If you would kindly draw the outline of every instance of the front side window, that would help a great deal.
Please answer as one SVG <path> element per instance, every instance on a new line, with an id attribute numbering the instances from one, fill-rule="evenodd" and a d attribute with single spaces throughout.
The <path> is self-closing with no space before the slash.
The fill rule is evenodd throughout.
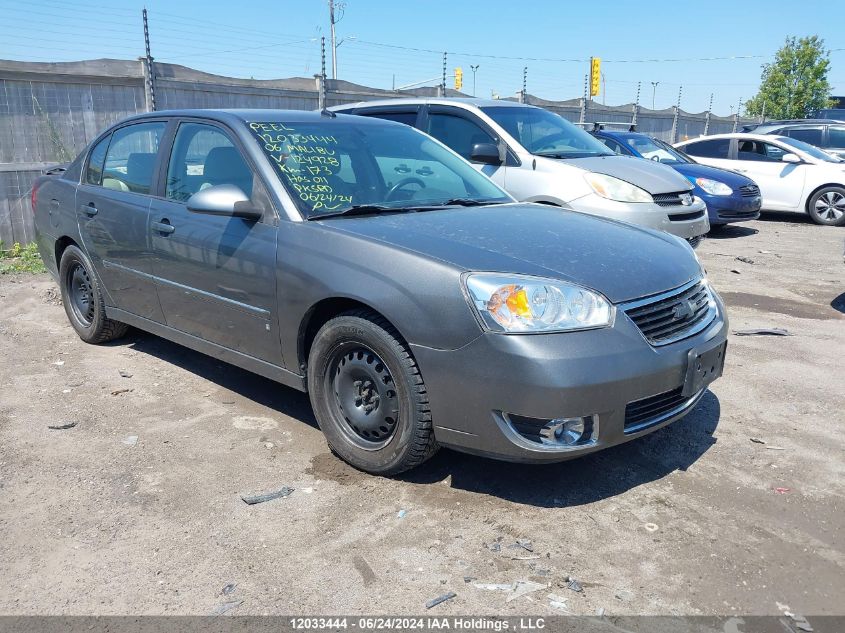
<path id="1" fill-rule="evenodd" d="M 435 141 L 411 127 L 352 118 L 338 118 L 315 122 L 265 121 L 249 123 L 249 127 L 276 171 L 281 181 L 305 216 L 314 217 L 364 206 L 392 210 L 440 207 L 453 204 L 511 202 L 511 198 L 490 180 Z"/>
<path id="2" fill-rule="evenodd" d="M 431 113 L 428 119 L 427 133 L 440 141 L 467 160 L 471 160 L 472 149 L 475 144 L 485 143 L 496 144 L 496 140 L 478 124 L 464 117 L 445 113 Z"/>
<path id="3" fill-rule="evenodd" d="M 166 126 L 165 122 L 149 122 L 130 125 L 120 128 L 113 133 L 105 158 L 101 184 L 107 188 L 128 192 L 150 194 L 154 166 L 160 142 Z"/>
<path id="4" fill-rule="evenodd" d="M 179 201 L 186 201 L 195 193 L 209 187 L 224 184 L 230 184 L 239 187 L 249 198 L 253 194 L 253 173 L 229 137 L 217 127 L 205 124 L 193 123 L 181 123 L 177 132 L 168 166 L 165 194 L 167 198 Z"/>
<path id="5" fill-rule="evenodd" d="M 605 145 L 617 155 L 627 155 L 630 153 L 624 149 L 621 144 L 614 140 L 608 138 L 602 137 L 597 137 L 599 141 Z"/>
<path id="6" fill-rule="evenodd" d="M 98 185 L 102 184 L 102 175 L 106 154 L 111 137 L 109 134 L 97 144 L 91 151 L 88 162 L 85 181 L 90 184 Z"/>
<path id="7" fill-rule="evenodd" d="M 585 131 L 575 126 L 558 115 L 542 108 L 510 106 L 492 106 L 481 109 L 514 138 L 529 152 L 537 155 L 563 159 L 599 156 L 614 155 L 604 144 Z"/>
<path id="8" fill-rule="evenodd" d="M 727 159 L 729 157 L 730 143 L 730 139 L 710 139 L 689 144 L 683 147 L 685 152 L 693 156 L 709 158 Z"/>
<path id="9" fill-rule="evenodd" d="M 830 126 L 829 131 L 829 146 L 832 148 L 845 148 L 845 126 Z"/>
<path id="10" fill-rule="evenodd" d="M 738 160 L 746 161 L 765 162 L 779 162 L 786 152 L 777 146 L 757 140 L 738 140 Z"/>

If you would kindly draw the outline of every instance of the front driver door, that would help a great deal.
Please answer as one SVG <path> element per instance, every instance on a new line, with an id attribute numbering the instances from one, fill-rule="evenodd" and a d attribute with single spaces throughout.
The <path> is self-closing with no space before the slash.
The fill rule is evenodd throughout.
<path id="1" fill-rule="evenodd" d="M 747 176 L 756 182 L 761 190 L 764 209 L 789 210 L 798 208 L 802 197 L 806 175 L 807 165 L 783 162 L 782 158 L 787 153 L 786 149 L 774 144 L 757 140 L 738 139 L 737 154 L 733 169 Z"/>
<path id="2" fill-rule="evenodd" d="M 486 143 L 498 145 L 499 141 L 488 128 L 479 121 L 457 108 L 431 106 L 429 110 L 424 131 L 472 163 L 477 170 L 483 173 L 504 189 L 506 182 L 506 165 L 492 165 L 473 162 L 471 156 L 473 145 L 480 143 Z"/>
<path id="3" fill-rule="evenodd" d="M 154 256 L 153 266 L 158 286 L 158 293 L 167 325 L 178 330 L 277 365 L 282 365 L 278 328 L 276 292 L 276 242 L 277 218 L 262 183 L 245 159 L 233 136 L 227 130 L 209 123 L 181 121 L 177 129 L 161 186 L 163 196 L 154 200 L 151 211 L 151 233 Z M 185 203 L 192 194 L 208 187 L 231 183 L 243 190 L 255 205 L 264 209 L 264 217 L 258 221 L 189 212 Z"/>

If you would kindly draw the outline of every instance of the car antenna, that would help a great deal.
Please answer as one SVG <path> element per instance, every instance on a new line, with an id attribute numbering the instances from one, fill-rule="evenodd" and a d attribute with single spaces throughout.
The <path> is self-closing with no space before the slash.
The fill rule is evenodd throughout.
<path id="1" fill-rule="evenodd" d="M 338 116 L 335 112 L 327 110 L 328 109 L 324 108 L 320 111 L 321 116 L 324 116 L 332 118 L 336 118 Z"/>

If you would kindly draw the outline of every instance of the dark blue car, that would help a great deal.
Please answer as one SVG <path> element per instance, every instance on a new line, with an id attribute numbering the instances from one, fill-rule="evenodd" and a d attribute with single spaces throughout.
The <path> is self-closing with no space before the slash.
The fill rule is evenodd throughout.
<path id="1" fill-rule="evenodd" d="M 662 141 L 643 133 L 608 130 L 598 125 L 591 133 L 616 153 L 657 161 L 672 167 L 686 177 L 694 187 L 694 194 L 705 200 L 711 226 L 757 219 L 760 215 L 761 201 L 760 189 L 755 182 L 747 177 L 735 172 L 697 163 L 690 157 Z"/>

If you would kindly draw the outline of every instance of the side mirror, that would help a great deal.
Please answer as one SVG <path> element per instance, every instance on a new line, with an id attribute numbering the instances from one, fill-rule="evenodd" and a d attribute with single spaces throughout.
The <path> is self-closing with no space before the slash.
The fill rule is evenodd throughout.
<path id="1" fill-rule="evenodd" d="M 478 143 L 473 145 L 471 153 L 471 161 L 492 165 L 501 165 L 503 162 L 500 157 L 499 147 L 495 144 L 491 143 Z"/>
<path id="2" fill-rule="evenodd" d="M 802 159 L 797 155 L 793 153 L 787 153 L 782 156 L 781 161 L 787 163 L 798 164 L 803 163 Z"/>
<path id="3" fill-rule="evenodd" d="M 261 218 L 263 212 L 254 206 L 245 193 L 237 186 L 230 184 L 223 184 L 206 188 L 192 195 L 187 201 L 187 209 L 192 212 L 220 216 L 238 217 L 250 220 L 257 220 Z"/>

